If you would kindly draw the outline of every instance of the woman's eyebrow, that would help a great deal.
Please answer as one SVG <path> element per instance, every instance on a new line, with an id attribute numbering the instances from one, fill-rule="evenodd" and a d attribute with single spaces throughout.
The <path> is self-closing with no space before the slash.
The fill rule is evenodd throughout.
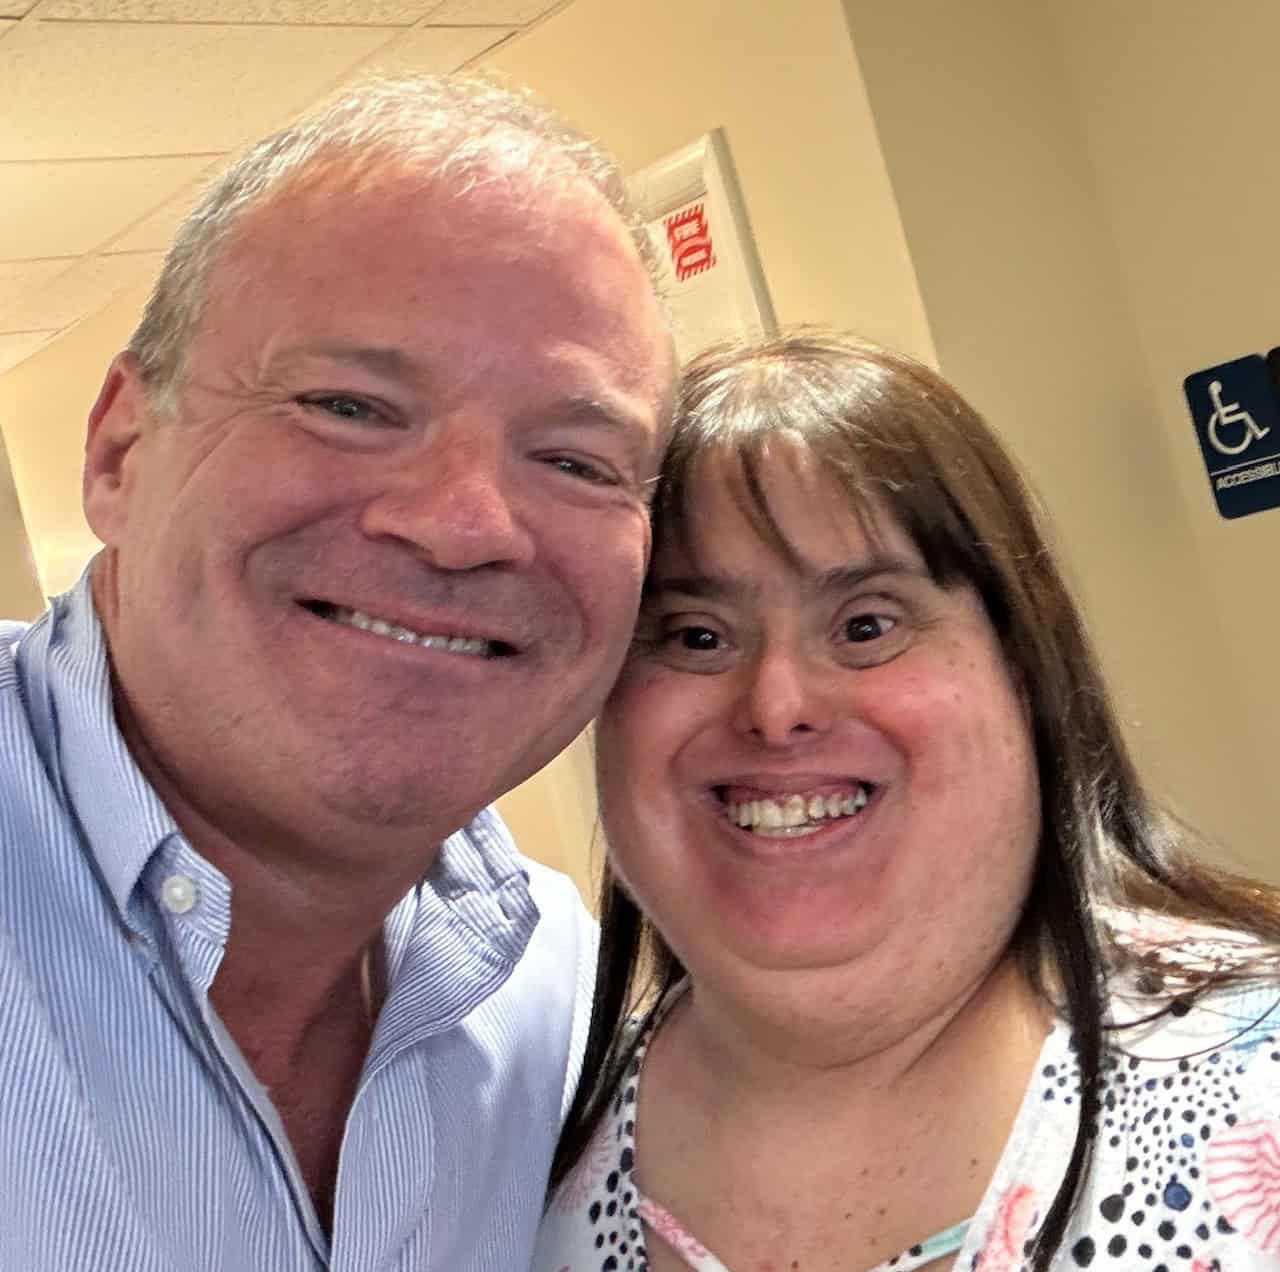
<path id="1" fill-rule="evenodd" d="M 755 590 L 747 582 L 724 575 L 700 574 L 658 576 L 651 578 L 645 589 L 648 595 L 673 593 L 697 599 L 716 600 L 730 600 Z"/>
<path id="2" fill-rule="evenodd" d="M 916 579 L 927 579 L 931 577 L 924 563 L 914 558 L 886 553 L 877 553 L 860 561 L 819 571 L 797 570 L 809 591 L 820 594 L 849 590 L 860 586 L 871 579 L 883 576 L 906 576 Z M 675 593 L 697 599 L 718 600 L 752 599 L 760 594 L 763 584 L 749 578 L 713 571 L 675 575 L 655 575 L 647 590 L 651 593 Z"/>
<path id="3" fill-rule="evenodd" d="M 923 561 L 914 558 L 885 553 L 877 553 L 871 557 L 847 566 L 840 566 L 809 575 L 807 580 L 813 591 L 821 593 L 846 590 L 860 586 L 873 578 L 884 576 L 906 576 L 910 578 L 929 580 L 931 576 Z"/>

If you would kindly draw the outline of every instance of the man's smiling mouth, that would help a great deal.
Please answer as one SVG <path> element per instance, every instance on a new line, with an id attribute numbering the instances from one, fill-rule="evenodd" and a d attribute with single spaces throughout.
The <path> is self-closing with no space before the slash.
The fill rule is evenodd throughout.
<path id="1" fill-rule="evenodd" d="M 517 652 L 513 646 L 503 641 L 457 634 L 416 631 L 381 617 L 362 611 L 319 600 L 301 602 L 309 612 L 323 619 L 399 643 L 414 644 L 427 648 L 471 657 L 486 658 L 510 657 Z"/>

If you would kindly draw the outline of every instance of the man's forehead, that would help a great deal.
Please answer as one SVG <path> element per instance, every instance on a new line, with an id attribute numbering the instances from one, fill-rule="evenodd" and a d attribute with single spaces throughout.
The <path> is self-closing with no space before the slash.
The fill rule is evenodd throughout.
<path id="1" fill-rule="evenodd" d="M 506 222 L 527 238 L 551 227 L 551 234 L 560 234 L 562 222 L 595 223 L 630 237 L 622 217 L 587 179 L 566 160 L 533 168 L 510 167 L 487 161 L 439 169 L 416 167 L 402 160 L 371 166 L 355 165 L 348 160 L 319 164 L 295 174 L 244 216 L 237 238 L 251 242 L 261 233 L 284 223 L 294 235 L 305 235 L 309 226 L 336 224 L 357 230 L 364 222 L 385 232 L 397 226 L 410 235 L 417 229 L 447 229 L 452 236 L 484 241 L 496 222 Z"/>
<path id="2" fill-rule="evenodd" d="M 249 212 L 210 275 L 209 307 L 195 337 L 241 328 L 244 343 L 265 322 L 277 323 L 272 339 L 420 349 L 422 321 L 435 312 L 433 344 L 443 332 L 444 304 L 458 314 L 458 339 L 490 293 L 500 319 L 535 305 L 544 306 L 544 329 L 564 333 L 566 350 L 612 349 L 609 359 L 628 387 L 640 392 L 665 426 L 676 370 L 669 337 L 643 263 L 619 214 L 580 176 L 535 191 L 501 178 L 465 185 L 453 174 L 434 177 L 394 168 L 367 173 L 346 166 L 314 172 Z M 484 349 L 467 345 L 477 358 Z"/>
<path id="3" fill-rule="evenodd" d="M 640 317 L 634 300 L 661 313 L 644 265 L 624 223 L 593 189 L 583 184 L 529 193 L 500 182 L 463 189 L 442 178 L 427 182 L 387 173 L 378 187 L 339 181 L 290 189 L 247 214 L 208 274 L 208 296 L 216 308 L 239 310 L 257 292 L 266 294 L 272 309 L 294 297 L 312 307 L 328 305 L 366 310 L 377 298 L 401 296 L 411 310 L 434 295 L 442 304 L 478 289 L 516 290 L 502 305 L 534 293 L 509 280 L 512 271 L 535 271 L 530 277 L 561 285 L 564 306 L 595 309 L 590 321 L 595 329 L 633 330 Z M 606 306 L 598 293 L 610 269 L 634 270 L 635 283 L 614 291 L 615 302 Z M 601 282 L 593 286 L 581 270 L 590 269 Z"/>

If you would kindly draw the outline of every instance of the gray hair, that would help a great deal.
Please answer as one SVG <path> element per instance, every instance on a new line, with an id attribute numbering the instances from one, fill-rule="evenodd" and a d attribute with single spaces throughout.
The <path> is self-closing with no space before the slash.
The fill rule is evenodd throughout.
<path id="1" fill-rule="evenodd" d="M 487 172 L 508 171 L 518 165 L 533 176 L 566 175 L 586 181 L 621 218 L 657 291 L 660 277 L 656 253 L 616 162 L 601 147 L 538 102 L 530 92 L 502 86 L 491 79 L 467 76 L 422 75 L 366 80 L 247 149 L 209 187 L 178 230 L 127 349 L 136 356 L 147 392 L 157 410 L 173 411 L 186 351 L 208 299 L 211 273 L 245 215 L 308 176 L 340 170 L 344 179 L 356 187 L 390 169 L 420 171 L 424 180 L 474 181 Z"/>

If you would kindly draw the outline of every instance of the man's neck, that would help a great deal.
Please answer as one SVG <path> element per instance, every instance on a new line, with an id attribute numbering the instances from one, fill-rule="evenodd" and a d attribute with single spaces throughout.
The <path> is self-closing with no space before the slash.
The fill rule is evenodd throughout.
<path id="1" fill-rule="evenodd" d="M 367 1059 L 381 997 L 380 982 L 368 973 L 371 946 L 366 946 L 324 990 L 311 969 L 295 967 L 292 959 L 265 962 L 232 938 L 210 994 L 213 1007 L 257 1079 L 270 1094 L 322 1227 L 331 1232 L 341 1146 L 350 1109 Z M 289 985 L 290 973 L 297 973 L 296 983 Z"/>

